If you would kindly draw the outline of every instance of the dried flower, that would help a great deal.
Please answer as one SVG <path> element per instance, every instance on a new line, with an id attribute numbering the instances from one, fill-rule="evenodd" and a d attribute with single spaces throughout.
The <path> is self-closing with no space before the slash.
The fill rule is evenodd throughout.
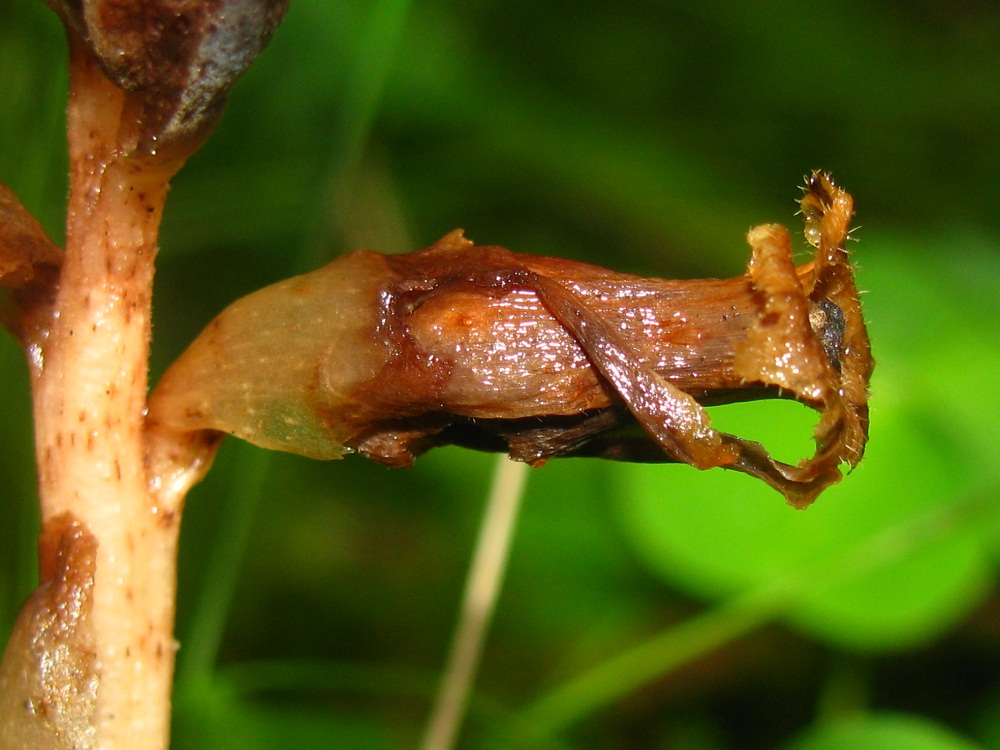
<path id="1" fill-rule="evenodd" d="M 262 446 L 320 458 L 335 458 L 354 451 L 388 465 L 405 466 L 431 447 L 448 443 L 504 452 L 535 465 L 560 456 L 592 456 L 631 461 L 681 461 L 703 469 L 719 466 L 755 475 L 783 493 L 791 504 L 804 508 L 827 486 L 840 480 L 839 463 L 858 464 L 867 438 L 867 387 L 873 363 L 845 245 L 852 211 L 852 199 L 826 175 L 811 175 L 801 204 L 815 259 L 796 269 L 788 231 L 777 225 L 756 226 L 747 236 L 753 252 L 747 275 L 727 280 L 673 281 L 623 274 L 579 262 L 519 254 L 497 247 L 476 247 L 457 230 L 429 248 L 407 255 L 387 256 L 368 251 L 352 253 L 315 272 L 277 283 L 234 303 L 205 330 L 164 377 L 151 399 L 151 423 L 181 433 L 225 431 Z M 772 459 L 762 445 L 714 430 L 704 405 L 773 397 L 794 398 L 819 411 L 816 455 L 794 467 Z"/>

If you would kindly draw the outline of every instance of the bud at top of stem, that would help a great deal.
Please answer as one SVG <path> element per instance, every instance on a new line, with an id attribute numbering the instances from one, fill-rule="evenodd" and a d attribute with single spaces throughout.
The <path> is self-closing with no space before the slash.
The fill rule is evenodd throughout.
<path id="1" fill-rule="evenodd" d="M 110 81 L 137 98 L 138 149 L 149 152 L 180 141 L 200 141 L 212 128 L 221 114 L 231 87 L 267 43 L 287 10 L 288 0 L 46 0 L 62 18 L 71 35 L 79 37 Z"/>

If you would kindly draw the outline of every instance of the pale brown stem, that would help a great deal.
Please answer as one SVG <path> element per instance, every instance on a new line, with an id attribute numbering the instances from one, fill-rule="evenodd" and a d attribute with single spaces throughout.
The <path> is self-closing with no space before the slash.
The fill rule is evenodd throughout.
<path id="1" fill-rule="evenodd" d="M 58 289 L 51 308 L 38 316 L 26 342 L 32 367 L 41 507 L 43 527 L 68 512 L 84 526 L 97 542 L 91 618 L 99 679 L 93 723 L 97 746 L 104 750 L 156 750 L 168 746 L 170 697 L 175 648 L 173 637 L 176 544 L 180 517 L 180 496 L 154 495 L 146 467 L 145 420 L 152 281 L 158 229 L 170 178 L 180 164 L 158 156 L 135 157 L 126 94 L 108 82 L 78 45 L 73 54 L 68 126 L 71 166 L 66 253 Z"/>
<path id="2" fill-rule="evenodd" d="M 503 455 L 498 460 L 484 518 L 468 574 L 462 605 L 436 701 L 422 743 L 423 750 L 452 750 L 456 745 L 465 711 L 471 695 L 487 632 L 493 615 L 503 579 L 528 470 L 527 464 L 510 461 Z"/>

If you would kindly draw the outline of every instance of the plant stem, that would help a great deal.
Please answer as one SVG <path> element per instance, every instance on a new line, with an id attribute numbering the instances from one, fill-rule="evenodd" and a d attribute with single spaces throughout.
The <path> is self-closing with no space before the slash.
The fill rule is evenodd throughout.
<path id="1" fill-rule="evenodd" d="M 236 479 L 225 497 L 219 529 L 210 551 L 198 598 L 185 639 L 177 674 L 178 694 L 191 683 L 203 682 L 212 678 L 220 643 L 224 633 L 257 512 L 264 494 L 264 482 L 270 468 L 273 454 L 242 443 L 238 448 L 244 457 L 242 464 L 246 469 Z"/>
<path id="2" fill-rule="evenodd" d="M 170 178 L 181 162 L 154 156 L 136 158 L 129 144 L 127 95 L 108 81 L 79 43 L 73 48 L 68 125 L 71 171 L 65 259 L 56 296 L 45 314 L 38 314 L 27 344 L 33 382 L 42 526 L 67 513 L 84 525 L 97 544 L 91 617 L 99 679 L 93 723 L 97 746 L 105 750 L 155 750 L 168 745 L 170 696 L 175 647 L 173 637 L 176 544 L 180 517 L 179 498 L 153 494 L 147 473 L 144 417 L 146 402 L 153 267 L 161 213 Z"/>
<path id="3" fill-rule="evenodd" d="M 447 664 L 432 715 L 429 721 L 422 746 L 424 750 L 450 750 L 455 744 L 480 659 L 485 638 L 495 607 L 506 566 L 512 536 L 527 475 L 528 465 L 514 462 L 501 455 L 498 462 L 486 510 L 466 584 L 462 605 Z"/>
<path id="4" fill-rule="evenodd" d="M 525 735 L 524 740 L 542 741 L 654 679 L 669 674 L 677 668 L 754 630 L 774 618 L 785 602 L 786 593 L 780 585 L 753 591 L 673 627 L 618 654 L 581 675 L 560 685 L 531 704 L 524 710 L 517 723 Z"/>
<path id="5" fill-rule="evenodd" d="M 996 486 L 988 486 L 944 507 L 934 507 L 903 519 L 878 533 L 860 538 L 854 545 L 806 560 L 786 573 L 750 589 L 715 607 L 641 642 L 550 690 L 524 708 L 516 721 L 517 746 L 536 746 L 653 680 L 662 679 L 680 667 L 788 613 L 805 595 L 871 574 L 883 566 L 899 562 L 919 548 L 995 524 Z"/>

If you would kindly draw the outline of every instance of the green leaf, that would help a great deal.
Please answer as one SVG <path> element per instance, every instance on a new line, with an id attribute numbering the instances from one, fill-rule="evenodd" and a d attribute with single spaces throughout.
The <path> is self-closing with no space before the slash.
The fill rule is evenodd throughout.
<path id="1" fill-rule="evenodd" d="M 808 511 L 800 514 L 781 505 L 772 493 L 724 472 L 695 473 L 648 466 L 617 471 L 623 494 L 620 509 L 625 534 L 641 559 L 666 581 L 706 598 L 726 598 L 792 576 L 783 614 L 790 622 L 818 637 L 854 648 L 883 649 L 904 647 L 930 639 L 952 625 L 979 601 L 990 579 L 990 549 L 996 545 L 997 513 L 990 499 L 1000 478 L 994 462 L 982 460 L 992 449 L 995 426 L 981 415 L 997 412 L 997 395 L 987 388 L 991 374 L 1000 371 L 1000 355 L 991 321 L 978 318 L 961 301 L 962 285 L 921 257 L 907 263 L 882 264 L 877 258 L 866 263 L 863 281 L 873 292 L 866 300 L 878 364 L 873 385 L 871 440 L 863 464 Z M 771 430 L 761 438 L 778 453 L 803 451 L 787 433 L 809 435 L 805 413 L 789 415 L 764 403 L 718 409 L 716 418 L 721 428 L 750 436 Z"/>
<path id="2" fill-rule="evenodd" d="M 979 746 L 934 722 L 915 716 L 885 713 L 864 715 L 818 726 L 786 746 L 784 750 L 851 750 L 855 749 L 876 750 L 976 750 Z"/>

